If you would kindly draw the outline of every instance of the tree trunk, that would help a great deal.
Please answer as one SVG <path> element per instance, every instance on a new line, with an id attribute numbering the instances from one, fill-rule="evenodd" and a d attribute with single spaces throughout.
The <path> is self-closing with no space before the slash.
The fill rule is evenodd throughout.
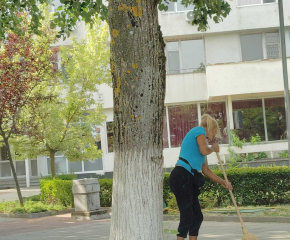
<path id="1" fill-rule="evenodd" d="M 114 154 L 115 152 L 112 210 L 112 218 L 110 240 L 126 240 L 130 239 L 147 240 L 163 240 L 163 215 L 162 211 L 163 173 L 162 138 L 165 89 L 165 64 L 164 43 L 158 22 L 157 0 L 110 0 L 109 5 L 109 20 L 111 39 L 111 68 L 113 80 L 114 100 Z"/>
<path id="2" fill-rule="evenodd" d="M 16 187 L 19 201 L 21 207 L 23 207 L 23 200 L 19 185 L 17 176 L 14 164 L 13 163 L 12 156 L 9 143 L 8 140 L 9 139 L 4 138 L 5 147 L 7 148 L 9 161 L 12 172 Z"/>
<path id="3" fill-rule="evenodd" d="M 56 176 L 55 169 L 55 154 L 56 152 L 50 149 L 49 151 L 50 157 L 51 170 L 51 174 L 53 178 L 54 177 Z"/>

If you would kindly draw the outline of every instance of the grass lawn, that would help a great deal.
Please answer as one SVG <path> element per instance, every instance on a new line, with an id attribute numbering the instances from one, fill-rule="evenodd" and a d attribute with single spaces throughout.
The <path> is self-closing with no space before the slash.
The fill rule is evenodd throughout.
<path id="1" fill-rule="evenodd" d="M 28 198 L 23 198 L 24 203 L 24 207 L 20 207 L 19 201 L 6 201 L 0 202 L 0 213 L 11 213 L 26 214 L 43 212 L 50 211 L 59 211 L 67 208 L 63 206 L 58 204 L 47 204 L 43 202 L 40 201 L 40 199 L 39 195 L 36 195 Z"/>

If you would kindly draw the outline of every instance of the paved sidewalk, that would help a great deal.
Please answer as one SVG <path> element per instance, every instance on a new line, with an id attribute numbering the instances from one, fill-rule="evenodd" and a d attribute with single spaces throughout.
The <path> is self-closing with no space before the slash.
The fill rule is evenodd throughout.
<path id="1" fill-rule="evenodd" d="M 65 239 L 82 240 L 109 240 L 110 220 L 78 221 L 71 219 L 69 214 L 65 215 L 55 216 L 37 219 L 0 219 L 0 240 L 13 240 L 17 239 L 26 240 L 61 240 Z M 212 239 L 223 240 L 241 240 L 242 236 L 241 228 L 239 223 L 231 222 L 225 222 L 221 223 L 217 222 L 203 222 L 201 230 L 199 240 L 208 240 Z M 246 226 L 248 230 L 258 236 L 259 240 L 283 240 L 287 239 L 290 240 L 290 224 L 274 223 L 247 223 Z M 175 220 L 171 222 L 164 222 L 164 229 L 176 229 L 178 224 Z M 172 235 L 165 235 L 165 239 L 170 240 L 176 240 L 176 236 Z M 136 240 L 134 239 L 127 239 L 130 240 Z"/>
<path id="2" fill-rule="evenodd" d="M 16 189 L 4 189 L 0 190 L 0 202 L 5 201 L 13 201 L 18 200 L 18 197 Z M 29 188 L 21 188 L 21 192 L 23 197 L 29 197 L 35 195 L 39 195 L 40 193 L 40 188 L 38 187 L 33 187 Z"/>

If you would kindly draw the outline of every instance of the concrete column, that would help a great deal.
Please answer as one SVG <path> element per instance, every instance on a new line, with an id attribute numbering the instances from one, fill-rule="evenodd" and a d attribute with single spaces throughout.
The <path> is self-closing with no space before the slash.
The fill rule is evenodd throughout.
<path id="1" fill-rule="evenodd" d="M 26 187 L 29 188 L 30 186 L 30 163 L 29 159 L 25 159 L 25 163 L 26 175 Z"/>

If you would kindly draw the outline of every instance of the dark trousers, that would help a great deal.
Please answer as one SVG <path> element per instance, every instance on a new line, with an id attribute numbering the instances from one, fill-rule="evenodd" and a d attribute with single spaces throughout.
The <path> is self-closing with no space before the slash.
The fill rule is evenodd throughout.
<path id="1" fill-rule="evenodd" d="M 193 183 L 194 176 L 190 173 L 184 168 L 180 166 L 176 166 L 171 173 L 169 183 L 170 183 L 170 187 L 176 198 L 180 213 L 180 221 L 178 229 L 178 234 L 176 235 L 181 237 L 186 238 L 188 233 L 191 236 L 198 236 L 199 229 L 203 220 L 203 216 L 198 199 L 198 196 L 200 192 L 198 187 Z"/>

